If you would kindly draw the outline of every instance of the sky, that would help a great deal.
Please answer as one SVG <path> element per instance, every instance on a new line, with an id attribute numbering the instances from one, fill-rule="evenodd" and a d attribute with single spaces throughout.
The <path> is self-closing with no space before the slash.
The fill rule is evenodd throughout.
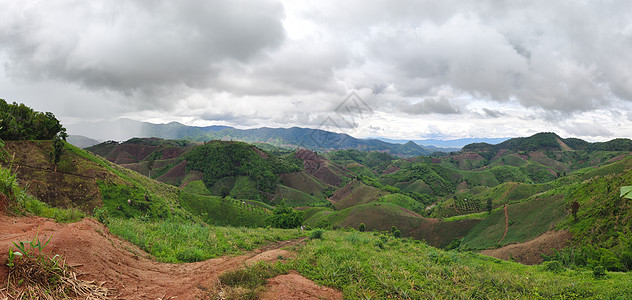
<path id="1" fill-rule="evenodd" d="M 192 126 L 227 125 L 240 128 L 300 126 L 347 133 L 356 137 L 380 137 L 417 140 L 425 139 L 490 138 L 528 136 L 542 131 L 555 132 L 564 137 L 579 137 L 593 142 L 632 136 L 632 1 L 561 1 L 520 0 L 456 1 L 348 0 L 344 1 L 262 0 L 121 0 L 117 1 L 95 0 L 0 0 L 0 98 L 54 113 L 65 124 L 126 118 L 157 123 L 176 121 Z"/>

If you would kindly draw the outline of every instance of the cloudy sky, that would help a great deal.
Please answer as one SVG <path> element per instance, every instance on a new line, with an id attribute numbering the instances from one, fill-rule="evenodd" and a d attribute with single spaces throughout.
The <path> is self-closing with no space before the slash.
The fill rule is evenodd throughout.
<path id="1" fill-rule="evenodd" d="M 527 136 L 542 131 L 554 131 L 564 137 L 578 137 L 597 142 L 618 137 L 632 137 L 632 1 L 538 1 L 453 1 L 349 0 L 345 1 L 179 0 L 88 0 L 0 0 L 0 98 L 24 103 L 38 110 L 51 111 L 67 125 L 83 121 L 113 120 L 122 117 L 159 123 L 177 121 L 191 125 L 229 125 L 241 128 L 295 126 L 330 129 L 360 137 L 385 137 L 403 139 Z"/>

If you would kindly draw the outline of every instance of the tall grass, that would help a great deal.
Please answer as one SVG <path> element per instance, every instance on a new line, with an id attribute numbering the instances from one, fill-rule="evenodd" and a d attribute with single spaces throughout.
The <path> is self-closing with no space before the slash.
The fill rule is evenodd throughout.
<path id="1" fill-rule="evenodd" d="M 111 232 L 137 245 L 147 252 L 155 256 L 157 260 L 164 262 L 195 262 L 230 254 L 236 254 L 255 249 L 271 242 L 294 239 L 306 235 L 300 229 L 225 227 L 209 226 L 204 224 L 178 220 L 168 220 L 152 222 L 148 222 L 138 219 L 122 219 L 114 218 L 109 220 L 108 227 Z"/>
<path id="2" fill-rule="evenodd" d="M 311 239 L 290 264 L 303 275 L 317 282 L 343 291 L 345 299 L 381 299 L 392 298 L 415 299 L 549 299 L 627 299 L 632 296 L 632 274 L 624 273 L 608 273 L 607 279 L 595 280 L 591 271 L 567 270 L 556 273 L 544 270 L 538 266 L 526 266 L 472 253 L 462 253 L 437 249 L 415 240 L 399 239 L 376 233 L 329 231 L 323 235 L 323 239 Z"/>

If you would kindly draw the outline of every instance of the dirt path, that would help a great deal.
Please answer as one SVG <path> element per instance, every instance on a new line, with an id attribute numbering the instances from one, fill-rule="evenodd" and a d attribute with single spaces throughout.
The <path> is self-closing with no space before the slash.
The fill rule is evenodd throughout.
<path id="1" fill-rule="evenodd" d="M 508 214 L 507 204 L 506 203 L 504 207 L 505 223 L 505 228 L 504 233 L 502 237 L 498 243 L 500 244 L 504 239 L 507 233 L 509 224 L 508 225 L 509 221 Z"/>
<path id="2" fill-rule="evenodd" d="M 115 290 L 115 294 L 122 299 L 168 299 L 173 296 L 179 299 L 196 299 L 208 294 L 208 290 L 213 288 L 219 275 L 225 271 L 241 267 L 247 263 L 276 260 L 281 255 L 286 257 L 292 253 L 279 248 L 300 244 L 303 240 L 286 241 L 238 256 L 228 256 L 195 263 L 173 264 L 161 263 L 151 260 L 148 254 L 137 247 L 110 234 L 104 226 L 96 221 L 88 218 L 74 224 L 58 224 L 47 219 L 35 217 L 15 218 L 0 214 L 0 261 L 6 261 L 7 251 L 12 245 L 13 241 L 31 240 L 39 230 L 39 237 L 53 237 L 44 251 L 61 254 L 69 265 L 75 266 L 79 279 L 105 282 L 105 287 Z M 0 282 L 7 282 L 7 268 L 3 263 L 0 267 Z"/>
<path id="3" fill-rule="evenodd" d="M 517 262 L 530 265 L 535 264 L 540 264 L 543 260 L 540 254 L 551 255 L 553 252 L 552 248 L 558 250 L 565 247 L 571 241 L 571 234 L 567 231 L 549 231 L 532 240 L 522 243 L 508 245 L 497 249 L 485 250 L 480 253 L 482 254 L 506 260 L 512 258 Z"/>
<path id="4" fill-rule="evenodd" d="M 316 285 L 315 283 L 295 272 L 290 272 L 289 274 L 281 275 L 268 280 L 267 291 L 261 295 L 261 300 L 275 300 L 279 299 L 288 300 L 312 300 L 325 299 L 329 300 L 342 299 L 342 293 L 332 289 Z"/>

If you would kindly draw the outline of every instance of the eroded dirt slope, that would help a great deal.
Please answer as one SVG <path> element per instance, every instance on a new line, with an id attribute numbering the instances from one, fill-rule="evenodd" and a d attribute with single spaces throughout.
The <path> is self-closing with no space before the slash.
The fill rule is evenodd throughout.
<path id="1" fill-rule="evenodd" d="M 61 254 L 69 265 L 74 266 L 80 279 L 105 282 L 105 287 L 116 290 L 114 294 L 123 299 L 168 299 L 173 296 L 179 299 L 194 299 L 206 296 L 216 283 L 219 275 L 226 271 L 244 266 L 247 262 L 276 260 L 280 255 L 287 256 L 292 254 L 278 248 L 299 244 L 300 240 L 279 243 L 244 255 L 218 258 L 196 263 L 176 264 L 161 263 L 151 260 L 149 256 L 137 247 L 110 234 L 104 226 L 95 220 L 88 218 L 74 224 L 59 224 L 43 218 L 36 217 L 16 218 L 0 214 L 0 261 L 6 261 L 7 251 L 12 245 L 12 241 L 21 241 L 32 240 L 37 233 L 41 240 L 52 236 L 50 243 L 44 250 L 49 253 Z M 0 267 L 0 282 L 7 282 L 7 268 L 3 263 Z"/>

